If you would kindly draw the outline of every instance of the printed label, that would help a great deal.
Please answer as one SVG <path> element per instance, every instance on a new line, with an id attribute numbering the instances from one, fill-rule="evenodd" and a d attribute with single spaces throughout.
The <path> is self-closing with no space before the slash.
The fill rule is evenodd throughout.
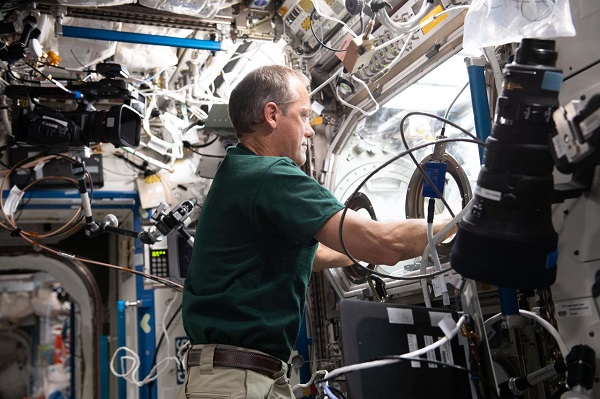
<path id="1" fill-rule="evenodd" d="M 407 338 L 408 342 L 409 352 L 411 352 L 415 351 L 419 349 L 418 347 L 417 336 L 414 334 L 407 334 Z M 411 361 L 411 366 L 414 368 L 420 368 L 422 364 L 418 361 Z"/>
<path id="2" fill-rule="evenodd" d="M 388 318 L 390 324 L 414 324 L 414 319 L 413 314 L 411 309 L 393 308 L 387 308 Z"/>
<path id="3" fill-rule="evenodd" d="M 428 360 L 438 361 L 437 360 L 435 350 L 432 350 L 426 353 Z M 433 344 L 433 337 L 431 336 L 425 335 L 424 337 L 424 341 L 426 346 Z M 428 363 L 428 367 L 431 368 L 437 368 L 437 364 L 432 363 Z"/>
<path id="4" fill-rule="evenodd" d="M 495 201 L 500 201 L 502 196 L 502 193 L 498 191 L 488 189 L 479 187 L 480 186 L 476 186 L 475 190 L 475 194 L 481 197 L 482 197 Z"/>
<path id="5" fill-rule="evenodd" d="M 451 349 L 451 345 L 450 342 L 447 342 L 443 345 L 439 347 L 440 351 L 441 361 L 447 364 L 454 365 L 453 357 Z"/>
<path id="6" fill-rule="evenodd" d="M 593 304 L 591 298 L 586 298 L 582 299 L 559 302 L 555 304 L 556 314 L 560 317 L 583 317 L 592 316 L 593 312 Z"/>
<path id="7" fill-rule="evenodd" d="M 432 285 L 435 297 L 438 297 L 442 295 L 446 284 L 445 279 L 443 275 L 439 275 L 432 279 Z"/>

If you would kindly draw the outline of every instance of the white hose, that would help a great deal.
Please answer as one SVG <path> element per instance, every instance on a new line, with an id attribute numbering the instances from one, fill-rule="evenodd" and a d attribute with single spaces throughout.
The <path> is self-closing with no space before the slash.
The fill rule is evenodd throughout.
<path id="1" fill-rule="evenodd" d="M 519 309 L 519 314 L 524 317 L 531 319 L 537 322 L 549 333 L 550 333 L 555 340 L 559 348 L 564 359 L 566 359 L 569 352 L 568 347 L 559 333 L 554 327 L 554 326 L 537 314 L 530 311 Z M 503 313 L 499 313 L 487 319 L 484 323 L 487 326 L 491 325 L 498 321 L 503 317 Z"/>
<path id="2" fill-rule="evenodd" d="M 458 333 L 462 325 L 467 321 L 468 315 L 462 315 L 456 324 L 456 326 L 437 341 L 420 349 L 410 352 L 400 356 L 400 359 L 408 359 L 409 360 L 420 356 L 445 344 L 454 338 Z M 327 379 L 331 380 L 340 375 L 350 372 L 362 370 L 387 365 L 397 363 L 399 359 L 382 359 L 373 361 L 355 364 L 338 368 L 332 371 L 327 375 Z"/>
<path id="3" fill-rule="evenodd" d="M 430 252 L 430 248 L 433 248 L 434 251 L 436 246 L 448 233 L 462 218 L 466 214 L 470 207 L 473 201 L 474 196 L 465 207 L 448 223 L 433 237 L 433 245 L 430 241 L 425 248 L 422 256 L 421 263 L 420 274 L 425 274 L 426 272 L 428 262 L 427 261 Z M 425 305 L 427 307 L 431 307 L 431 300 L 427 288 L 427 279 L 421 279 L 421 285 L 424 297 Z"/>
<path id="4" fill-rule="evenodd" d="M 435 6 L 434 2 L 430 3 L 428 1 L 424 0 L 420 10 L 417 14 L 405 22 L 401 22 L 393 21 L 387 13 L 386 7 L 381 7 L 376 14 L 380 22 L 391 31 L 399 33 L 405 33 L 407 32 L 418 24 L 424 16 L 426 16 Z M 381 5 L 381 1 L 376 1 L 375 4 L 377 5 Z"/>

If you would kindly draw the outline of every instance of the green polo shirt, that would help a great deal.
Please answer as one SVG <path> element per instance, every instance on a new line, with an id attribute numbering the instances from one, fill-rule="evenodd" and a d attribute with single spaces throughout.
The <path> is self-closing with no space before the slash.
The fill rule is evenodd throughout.
<path id="1" fill-rule="evenodd" d="M 228 149 L 227 155 L 220 166 L 205 200 L 197 226 L 192 259 L 185 283 L 183 302 L 183 322 L 186 333 L 192 344 L 220 343 L 255 349 L 287 361 L 298 333 L 317 243 L 313 235 L 328 219 L 344 207 L 330 192 L 306 174 L 289 158 L 258 156 L 242 145 Z"/>

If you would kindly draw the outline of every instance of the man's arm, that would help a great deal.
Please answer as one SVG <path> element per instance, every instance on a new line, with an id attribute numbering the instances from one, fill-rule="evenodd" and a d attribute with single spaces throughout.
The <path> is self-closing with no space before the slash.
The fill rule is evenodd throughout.
<path id="1" fill-rule="evenodd" d="M 336 251 L 326 246 L 325 244 L 319 243 L 313 264 L 313 271 L 318 272 L 328 268 L 332 268 L 343 267 L 349 266 L 353 264 L 351 260 L 344 254 Z"/>
<path id="2" fill-rule="evenodd" d="M 411 219 L 387 222 L 374 221 L 369 218 L 349 209 L 346 214 L 343 225 L 343 240 L 350 254 L 355 258 L 373 264 L 395 265 L 399 261 L 421 256 L 428 242 L 427 237 L 427 225 L 425 219 Z M 315 235 L 315 239 L 336 251 L 343 252 L 339 236 L 339 226 L 343 211 L 341 210 L 324 223 Z M 443 228 L 447 220 L 434 222 L 434 234 Z"/>

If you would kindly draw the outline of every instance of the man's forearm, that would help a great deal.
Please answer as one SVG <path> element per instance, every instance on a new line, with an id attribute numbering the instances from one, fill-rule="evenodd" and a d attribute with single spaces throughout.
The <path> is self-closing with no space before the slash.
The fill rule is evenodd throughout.
<path id="1" fill-rule="evenodd" d="M 352 261 L 344 254 L 338 252 L 332 249 L 321 243 L 320 242 L 318 247 L 313 264 L 313 271 L 316 272 L 329 268 L 344 267 L 352 265 Z"/>

